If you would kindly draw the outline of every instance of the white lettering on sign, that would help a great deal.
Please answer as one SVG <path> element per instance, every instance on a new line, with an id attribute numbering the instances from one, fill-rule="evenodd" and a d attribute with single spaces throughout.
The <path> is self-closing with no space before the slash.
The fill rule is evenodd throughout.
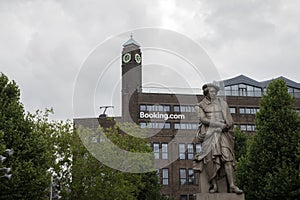
<path id="1" fill-rule="evenodd" d="M 171 119 L 185 119 L 185 115 L 181 114 L 171 114 L 155 112 L 151 113 L 140 112 L 140 119 L 162 119 L 166 120 Z"/>

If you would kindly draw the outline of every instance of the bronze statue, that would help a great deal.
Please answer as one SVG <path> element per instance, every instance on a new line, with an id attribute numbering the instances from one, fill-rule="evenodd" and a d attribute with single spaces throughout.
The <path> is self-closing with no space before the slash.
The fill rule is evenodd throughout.
<path id="1" fill-rule="evenodd" d="M 199 130 L 197 134 L 198 141 L 202 144 L 202 151 L 195 156 L 194 170 L 201 173 L 204 169 L 207 174 L 208 180 L 211 185 L 209 191 L 210 193 L 214 193 L 218 192 L 218 188 L 217 179 L 221 171 L 225 171 L 229 188 L 228 191 L 234 193 L 240 194 L 244 192 L 234 184 L 234 165 L 235 167 L 234 147 L 233 120 L 226 102 L 222 98 L 216 97 L 220 87 L 213 84 L 206 84 L 202 87 L 205 98 L 201 102 L 197 104 L 196 108 L 200 122 Z"/>

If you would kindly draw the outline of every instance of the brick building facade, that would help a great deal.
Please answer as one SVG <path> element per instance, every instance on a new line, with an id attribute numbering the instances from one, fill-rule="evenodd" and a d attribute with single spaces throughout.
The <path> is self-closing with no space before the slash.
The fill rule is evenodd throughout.
<path id="1" fill-rule="evenodd" d="M 162 193 L 178 200 L 190 200 L 194 199 L 194 194 L 198 192 L 198 187 L 195 183 L 195 177 L 192 168 L 192 160 L 195 153 L 201 151 L 201 146 L 193 141 L 198 127 L 198 121 L 194 106 L 195 104 L 203 99 L 203 95 L 185 94 L 153 93 L 144 93 L 142 85 L 142 62 L 141 58 L 142 54 L 139 44 L 131 37 L 123 46 L 122 57 L 122 116 L 116 120 L 125 122 L 130 121 L 139 124 L 141 128 L 146 128 L 151 136 L 148 139 L 153 149 L 155 160 L 159 167 L 158 171 L 162 186 Z M 243 75 L 222 81 L 222 88 L 221 95 L 223 95 L 228 104 L 236 126 L 242 130 L 250 134 L 255 132 L 255 113 L 259 111 L 259 102 L 268 84 L 271 80 L 260 82 Z M 295 100 L 295 107 L 300 114 L 300 84 L 283 77 L 279 77 L 285 80 L 289 89 L 290 94 L 294 96 Z M 74 119 L 74 124 L 79 124 L 93 128 L 96 128 L 103 119 L 97 118 L 86 118 L 82 119 Z"/>

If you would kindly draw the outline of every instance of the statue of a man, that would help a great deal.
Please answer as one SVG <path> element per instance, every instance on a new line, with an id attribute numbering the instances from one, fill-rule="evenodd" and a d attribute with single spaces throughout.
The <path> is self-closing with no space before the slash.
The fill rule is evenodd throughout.
<path id="1" fill-rule="evenodd" d="M 208 180 L 211 185 L 209 192 L 214 193 L 218 192 L 217 178 L 219 173 L 222 168 L 224 169 L 229 187 L 229 192 L 240 194 L 244 192 L 234 184 L 234 167 L 235 163 L 234 152 L 233 120 L 226 102 L 222 98 L 216 97 L 220 87 L 213 84 L 206 84 L 202 87 L 205 98 L 201 102 L 197 104 L 196 108 L 200 122 L 199 133 L 198 131 L 197 137 L 200 143 L 202 143 L 202 151 L 195 157 L 194 170 L 201 173 L 204 169 L 207 174 Z"/>

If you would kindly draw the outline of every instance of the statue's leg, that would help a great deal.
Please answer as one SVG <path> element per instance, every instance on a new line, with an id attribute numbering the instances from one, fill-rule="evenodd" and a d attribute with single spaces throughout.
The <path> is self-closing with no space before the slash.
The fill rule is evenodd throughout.
<path id="1" fill-rule="evenodd" d="M 230 192 L 233 193 L 241 194 L 244 192 L 236 186 L 235 187 L 234 180 L 234 172 L 232 162 L 225 162 L 225 170 L 228 182 L 230 188 L 229 189 Z"/>
<path id="2" fill-rule="evenodd" d="M 210 193 L 214 193 L 218 192 L 218 189 L 216 177 L 212 179 L 211 182 L 212 187 L 209 191 Z"/>

